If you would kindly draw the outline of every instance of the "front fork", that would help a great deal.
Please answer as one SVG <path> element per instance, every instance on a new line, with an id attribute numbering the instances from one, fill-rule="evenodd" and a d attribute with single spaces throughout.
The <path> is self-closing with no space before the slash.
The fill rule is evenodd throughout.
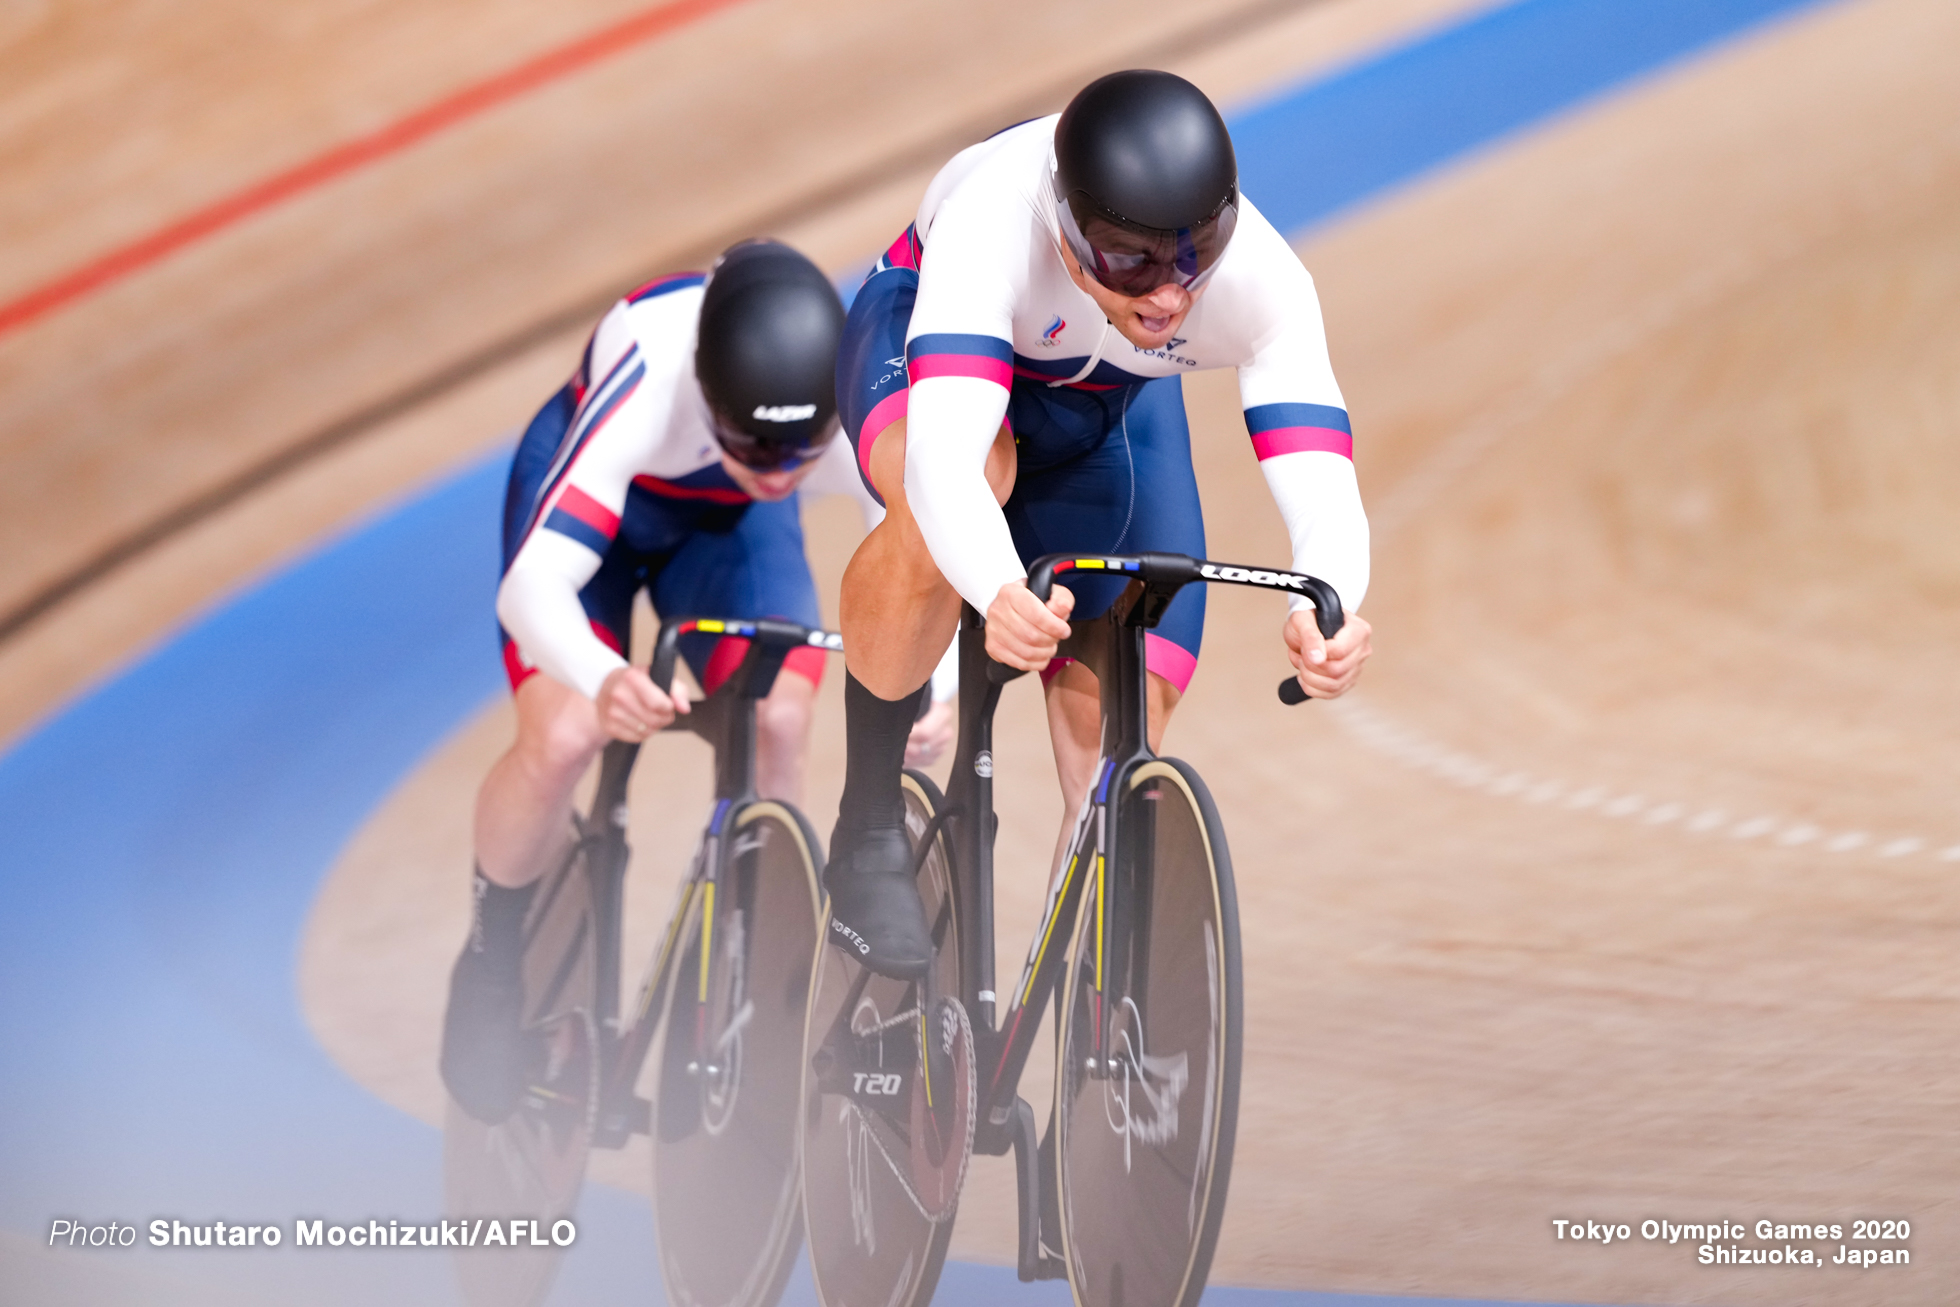
<path id="1" fill-rule="evenodd" d="M 691 1076 L 714 1075 L 718 1069 L 713 1063 L 724 1050 L 715 1047 L 720 1041 L 709 1028 L 712 1007 L 711 992 L 718 895 L 733 892 L 733 887 L 722 884 L 727 860 L 722 854 L 733 803 L 725 799 L 718 801 L 703 843 L 702 856 L 705 863 L 705 874 L 700 881 L 702 898 L 698 939 L 699 958 L 695 976 L 681 978 L 695 981 L 695 1003 L 691 1056 L 686 1069 Z"/>
<path id="2" fill-rule="evenodd" d="M 1118 1037 L 1111 1015 L 1122 994 L 1137 989 L 1132 945 L 1140 925 L 1138 914 L 1146 909 L 1148 886 L 1117 874 L 1120 857 L 1128 853 L 1117 844 L 1137 841 L 1149 848 L 1149 831 L 1122 831 L 1110 817 L 1112 803 L 1119 800 L 1131 768 L 1104 759 L 1078 818 L 1068 852 L 1053 881 L 1041 925 L 1021 973 L 988 1096 L 992 1125 L 1006 1125 L 1004 1095 L 1017 1081 L 1032 1045 L 1031 1035 L 1051 994 L 1056 1000 L 1058 1021 L 1074 1019 L 1074 1013 L 1060 1011 L 1066 989 L 1062 969 L 1068 962 L 1069 940 L 1082 909 L 1094 914 L 1086 943 L 1089 953 L 1076 964 L 1088 967 L 1086 996 L 1090 1038 L 1083 1071 L 1098 1080 L 1122 1073 L 1112 1043 Z M 1023 1024 L 1028 1027 L 1030 1038 L 1015 1039 Z"/>
<path id="3" fill-rule="evenodd" d="M 991 1037 L 982 1056 L 995 1067 L 982 1103 L 987 1104 L 986 1127 L 975 1141 L 975 1150 L 996 1154 L 1013 1152 L 1018 1190 L 1017 1275 L 1022 1282 L 1065 1278 L 1066 1265 L 1047 1250 L 1060 1247 L 1060 1231 L 1043 1227 L 1058 1215 L 1044 1204 L 1043 1153 L 1031 1105 L 1015 1091 L 1049 997 L 1056 996 L 1056 1021 L 1072 1020 L 1072 1013 L 1063 1010 L 1060 984 L 1082 903 L 1097 914 L 1092 964 L 1095 983 L 1089 994 L 1092 1021 L 1102 1030 L 1104 956 L 1109 935 L 1105 920 L 1110 901 L 1108 791 L 1113 766 L 1106 757 L 1085 799 L 1063 859 L 1054 876 L 1041 922 L 1011 1001 L 1005 1030 Z M 1096 1065 L 1107 1066 L 1107 1056 L 1097 1055 Z"/>
<path id="4" fill-rule="evenodd" d="M 1079 913 L 1084 903 L 1096 914 L 1089 963 L 1093 972 L 1089 1002 L 1099 1066 L 1106 1064 L 1104 1002 L 1109 947 L 1113 937 L 1109 925 L 1116 887 L 1110 874 L 1113 830 L 1109 817 L 1109 794 L 1113 774 L 1122 769 L 1105 758 L 1076 818 L 1075 829 L 1051 884 L 1045 908 L 1011 1001 L 1003 1029 L 990 1040 L 984 1053 L 992 1069 L 983 1098 L 989 1137 L 981 1151 L 1004 1152 L 1011 1143 L 1013 1093 L 1032 1050 L 1036 1029 L 1052 994 L 1057 997 L 1057 1021 L 1071 1018 L 1060 1010 L 1061 983 Z"/>
<path id="5" fill-rule="evenodd" d="M 670 984 L 693 982 L 696 996 L 692 1060 L 705 1066 L 707 1001 L 717 896 L 721 893 L 722 845 L 733 804 L 720 800 L 680 887 L 665 931 L 639 986 L 630 1023 L 609 1013 L 601 1025 L 604 1077 L 595 1147 L 621 1148 L 632 1133 L 650 1133 L 650 1102 L 635 1093 L 634 1087 L 660 1021 L 660 1013 Z M 682 934 L 693 899 L 701 898 L 699 934 L 700 964 L 695 975 L 679 977 L 678 957 L 683 953 Z M 621 841 L 617 856 L 623 869 L 627 851 Z"/>

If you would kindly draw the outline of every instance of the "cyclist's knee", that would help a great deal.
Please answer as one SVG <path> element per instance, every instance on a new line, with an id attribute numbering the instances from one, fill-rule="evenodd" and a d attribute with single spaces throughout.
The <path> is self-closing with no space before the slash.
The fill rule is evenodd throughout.
<path id="1" fill-rule="evenodd" d="M 515 746 L 526 771 L 542 789 L 557 791 L 575 784 L 607 742 L 593 705 L 582 694 L 554 685 L 551 692 L 534 695 L 531 702 L 525 702 L 520 691 L 518 740 Z"/>
<path id="2" fill-rule="evenodd" d="M 911 520 L 904 482 L 908 424 L 902 418 L 893 422 L 877 438 L 871 450 L 870 475 L 873 486 L 884 501 L 890 517 L 910 526 Z M 1018 470 L 1018 455 L 1011 429 L 1004 420 L 989 450 L 984 467 L 985 476 L 997 502 L 1004 504 L 1012 491 Z"/>
<path id="3" fill-rule="evenodd" d="M 1100 760 L 1100 703 L 1098 679 L 1084 665 L 1069 659 L 1044 680 L 1045 700 L 1057 773 L 1068 813 L 1072 816 L 1093 780 Z"/>
<path id="4" fill-rule="evenodd" d="M 604 747 L 607 738 L 597 727 L 595 720 L 582 720 L 575 714 L 567 713 L 552 722 L 541 736 L 533 739 L 527 755 L 533 771 L 547 787 L 554 790 L 565 789 L 576 783 Z"/>
<path id="5" fill-rule="evenodd" d="M 780 755 L 800 755 L 807 744 L 813 717 L 814 685 L 802 675 L 786 669 L 779 674 L 771 693 L 759 703 L 757 716 L 758 742 L 761 747 Z"/>
<path id="6" fill-rule="evenodd" d="M 879 497 L 883 499 L 889 515 L 909 517 L 904 484 L 904 475 L 907 421 L 899 417 L 878 434 L 871 448 L 868 466 L 869 478 Z"/>
<path id="7" fill-rule="evenodd" d="M 1149 672 L 1147 676 L 1149 718 L 1147 731 L 1152 752 L 1160 752 L 1166 727 L 1182 696 L 1182 691 L 1171 681 L 1155 672 Z"/>

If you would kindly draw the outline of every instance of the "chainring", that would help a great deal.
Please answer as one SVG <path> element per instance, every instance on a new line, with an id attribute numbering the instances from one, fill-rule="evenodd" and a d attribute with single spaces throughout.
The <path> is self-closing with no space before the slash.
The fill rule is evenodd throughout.
<path id="1" fill-rule="evenodd" d="M 976 1089 L 974 1042 L 970 1021 L 962 1004 L 956 998 L 940 997 L 922 1011 L 920 1074 L 913 1076 L 910 1111 L 909 1189 L 924 1215 L 935 1223 L 949 1219 L 956 1209 L 973 1148 Z"/>

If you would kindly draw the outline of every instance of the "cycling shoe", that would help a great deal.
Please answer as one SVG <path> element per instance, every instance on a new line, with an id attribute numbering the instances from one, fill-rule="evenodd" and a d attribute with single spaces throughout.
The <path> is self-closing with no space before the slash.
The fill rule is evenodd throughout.
<path id="1" fill-rule="evenodd" d="M 924 976 L 932 956 L 932 938 L 913 872 L 913 850 L 903 826 L 873 826 L 854 832 L 836 831 L 824 879 L 832 905 L 826 938 L 873 972 L 896 979 L 913 980 Z"/>
<path id="2" fill-rule="evenodd" d="M 453 969 L 444 1021 L 439 1066 L 444 1083 L 459 1106 L 476 1119 L 491 1126 L 507 1119 L 519 1104 L 533 1058 L 532 1042 L 522 1033 L 522 983 L 516 967 L 497 967 L 482 953 L 466 946 Z"/>

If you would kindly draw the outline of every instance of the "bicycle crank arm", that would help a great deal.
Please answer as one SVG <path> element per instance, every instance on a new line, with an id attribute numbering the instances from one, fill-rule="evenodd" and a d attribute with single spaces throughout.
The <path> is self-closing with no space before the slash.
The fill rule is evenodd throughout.
<path id="1" fill-rule="evenodd" d="M 1044 1216 L 1052 1224 L 1058 1219 L 1055 1214 L 1043 1212 L 1040 1151 L 1032 1108 L 1025 1099 L 1017 1097 L 1009 1114 L 1007 1130 L 1011 1138 L 1017 1182 L 1018 1208 L 1018 1279 L 1023 1282 L 1066 1278 L 1066 1265 L 1061 1259 L 1045 1252 L 1044 1244 L 1059 1244 L 1059 1230 L 1048 1229 L 1048 1241 L 1043 1238 Z"/>
<path id="2" fill-rule="evenodd" d="M 593 1148 L 622 1149 L 632 1135 L 647 1135 L 651 1133 L 651 1101 L 636 1094 L 617 1107 L 601 1107 L 592 1140 Z"/>
<path id="3" fill-rule="evenodd" d="M 811 1064 L 821 1093 L 849 1098 L 863 1108 L 902 1124 L 909 1107 L 918 1061 L 916 1024 L 909 1021 L 870 1033 L 823 1045 L 813 1055 Z"/>

